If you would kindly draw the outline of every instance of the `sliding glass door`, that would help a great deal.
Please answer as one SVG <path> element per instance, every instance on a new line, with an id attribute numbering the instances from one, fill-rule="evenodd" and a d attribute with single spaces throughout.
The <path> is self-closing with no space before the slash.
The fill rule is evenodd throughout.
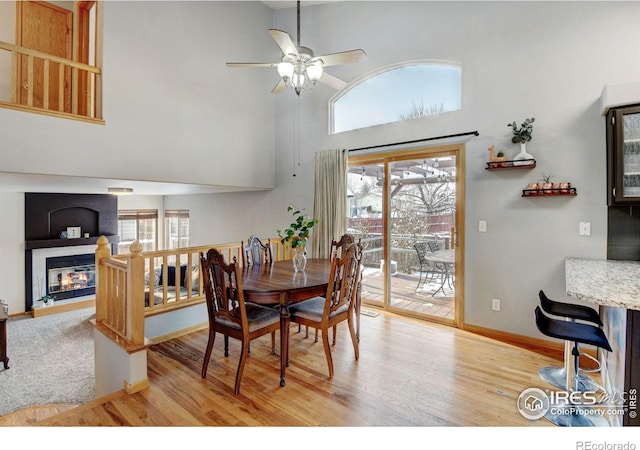
<path id="1" fill-rule="evenodd" d="M 462 226 L 462 203 L 464 188 L 463 177 L 456 176 L 463 171 L 463 145 L 450 146 L 382 154 L 351 157 L 349 163 L 349 216 L 347 220 L 348 231 L 362 240 L 364 246 L 362 299 L 364 304 L 381 307 L 394 312 L 456 325 L 462 322 L 462 267 L 461 260 L 463 239 L 458 231 Z"/>

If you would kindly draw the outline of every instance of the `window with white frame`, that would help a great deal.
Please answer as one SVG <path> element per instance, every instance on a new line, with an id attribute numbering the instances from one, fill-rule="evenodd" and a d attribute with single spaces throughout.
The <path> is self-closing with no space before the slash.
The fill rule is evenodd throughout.
<path id="1" fill-rule="evenodd" d="M 414 119 L 461 109 L 462 72 L 460 64 L 452 62 L 427 60 L 406 62 L 383 68 L 368 75 L 352 86 L 336 95 L 330 102 L 330 130 L 331 134 L 389 123 Z"/>
<path id="2" fill-rule="evenodd" d="M 119 238 L 118 249 L 118 254 L 129 253 L 129 246 L 136 240 L 142 245 L 144 251 L 153 251 L 157 250 L 157 232 L 158 210 L 118 210 L 118 234 Z"/>
<path id="3" fill-rule="evenodd" d="M 165 210 L 165 239 L 166 249 L 184 248 L 189 247 L 189 210 Z"/>

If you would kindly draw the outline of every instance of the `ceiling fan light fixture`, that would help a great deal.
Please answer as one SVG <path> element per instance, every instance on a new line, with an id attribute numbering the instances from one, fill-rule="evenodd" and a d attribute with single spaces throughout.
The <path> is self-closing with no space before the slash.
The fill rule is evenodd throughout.
<path id="1" fill-rule="evenodd" d="M 300 45 L 300 10 L 301 2 L 297 0 L 297 45 L 291 38 L 288 33 L 277 29 L 269 29 L 269 33 L 281 50 L 283 55 L 280 63 L 246 63 L 226 62 L 227 67 L 261 67 L 270 68 L 277 67 L 278 72 L 281 79 L 271 92 L 276 93 L 282 92 L 287 88 L 292 88 L 298 96 L 304 90 L 312 90 L 319 81 L 337 90 L 343 89 L 348 83 L 328 73 L 323 77 L 325 67 L 358 62 L 366 59 L 366 53 L 360 49 L 345 51 L 316 57 L 312 49 Z"/>
<path id="2" fill-rule="evenodd" d="M 287 82 L 292 78 L 294 71 L 294 67 L 292 63 L 291 62 L 283 61 L 278 64 L 277 69 L 279 74 L 284 81 Z"/>
<path id="3" fill-rule="evenodd" d="M 313 85 L 315 85 L 321 77 L 323 73 L 323 69 L 321 65 L 311 64 L 313 65 L 309 65 L 306 69 L 306 72 L 309 78 Z"/>

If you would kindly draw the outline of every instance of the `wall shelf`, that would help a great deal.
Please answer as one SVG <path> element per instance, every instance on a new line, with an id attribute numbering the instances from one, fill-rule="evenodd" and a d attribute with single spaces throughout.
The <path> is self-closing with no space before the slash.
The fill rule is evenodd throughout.
<path id="1" fill-rule="evenodd" d="M 534 158 L 529 160 L 516 160 L 494 161 L 490 161 L 486 163 L 487 165 L 486 170 L 516 169 L 528 169 L 536 167 L 536 162 Z"/>
<path id="2" fill-rule="evenodd" d="M 576 189 L 572 187 L 573 188 L 569 188 L 535 189 L 524 189 L 522 192 L 522 197 L 546 197 L 569 196 L 576 196 L 577 194 Z"/>

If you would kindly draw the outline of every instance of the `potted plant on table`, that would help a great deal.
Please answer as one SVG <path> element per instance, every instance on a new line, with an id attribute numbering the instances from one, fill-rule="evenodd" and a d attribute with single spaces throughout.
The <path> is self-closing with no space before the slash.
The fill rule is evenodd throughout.
<path id="1" fill-rule="evenodd" d="M 314 225 L 318 223 L 318 219 L 312 218 L 303 213 L 304 209 L 299 209 L 292 205 L 289 205 L 286 210 L 291 213 L 294 219 L 287 229 L 282 230 L 278 229 L 277 234 L 281 239 L 281 243 L 289 242 L 293 251 L 293 264 L 295 272 L 303 271 L 306 265 L 306 251 L 305 247 L 308 240 L 311 229 Z"/>
<path id="2" fill-rule="evenodd" d="M 520 143 L 520 153 L 514 157 L 514 165 L 527 165 L 533 163 L 534 157 L 526 151 L 526 143 L 532 140 L 533 124 L 536 118 L 532 117 L 524 120 L 520 126 L 514 121 L 506 125 L 512 128 L 512 143 Z"/>

